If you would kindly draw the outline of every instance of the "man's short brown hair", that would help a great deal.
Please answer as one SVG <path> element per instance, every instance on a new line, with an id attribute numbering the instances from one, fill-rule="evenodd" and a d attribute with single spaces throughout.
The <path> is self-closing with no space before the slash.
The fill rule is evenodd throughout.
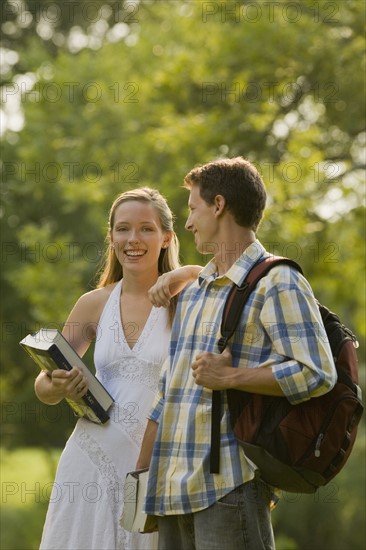
<path id="1" fill-rule="evenodd" d="M 200 192 L 200 196 L 205 200 L 207 204 L 213 204 L 216 196 L 221 195 L 225 198 L 227 207 L 231 212 L 235 220 L 238 225 L 250 228 L 256 231 L 262 218 L 266 202 L 266 191 L 262 178 L 254 165 L 242 157 L 237 157 L 230 159 L 222 159 L 214 161 L 193 169 L 187 174 L 184 180 L 184 186 L 189 189 L 194 185 L 198 185 Z"/>

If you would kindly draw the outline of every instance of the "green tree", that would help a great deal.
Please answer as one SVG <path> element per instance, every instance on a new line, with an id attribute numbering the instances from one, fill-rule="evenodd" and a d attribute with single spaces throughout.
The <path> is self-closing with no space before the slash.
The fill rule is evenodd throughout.
<path id="1" fill-rule="evenodd" d="M 197 2 L 141 2 L 126 35 L 118 41 L 106 32 L 98 50 L 84 44 L 76 54 L 68 45 L 51 52 L 43 38 L 31 32 L 24 34 L 16 50 L 32 85 L 20 96 L 25 126 L 18 132 L 9 129 L 4 133 L 3 192 L 3 333 L 6 388 L 16 381 L 30 385 L 23 375 L 25 360 L 14 345 L 29 328 L 47 323 L 62 323 L 77 296 L 92 286 L 102 251 L 108 209 L 113 196 L 124 189 L 143 184 L 154 185 L 167 195 L 177 216 L 177 231 L 181 238 L 183 262 L 206 260 L 197 256 L 189 235 L 184 232 L 187 196 L 181 185 L 185 173 L 193 166 L 219 156 L 245 155 L 260 168 L 269 191 L 269 207 L 259 235 L 269 250 L 290 255 L 301 262 L 321 301 L 326 301 L 364 339 L 364 291 L 350 297 L 346 286 L 364 288 L 353 249 L 361 250 L 363 219 L 361 168 L 363 136 L 363 79 L 357 67 L 363 54 L 361 35 L 362 10 L 359 2 L 332 2 L 333 10 L 319 2 L 299 2 L 295 11 L 293 3 L 279 2 L 270 11 L 266 3 L 247 5 Z M 5 110 L 14 90 L 5 83 L 3 96 Z M 61 19 L 57 24 L 67 34 L 72 32 Z"/>
<path id="2" fill-rule="evenodd" d="M 45 2 L 4 2 L 1 7 L 6 19 L 2 27 L 3 68 L 2 107 L 6 127 L 2 135 L 2 324 L 1 383 L 6 405 L 3 409 L 3 441 L 9 444 L 43 444 L 62 445 L 74 422 L 62 407 L 57 414 L 37 403 L 33 391 L 34 368 L 17 343 L 29 331 L 48 324 L 61 326 L 76 297 L 93 287 L 103 248 L 109 206 L 117 193 L 142 184 L 156 187 L 166 195 L 177 217 L 183 263 L 207 261 L 195 252 L 191 237 L 185 230 L 187 192 L 181 187 L 184 175 L 195 165 L 224 156 L 244 155 L 259 167 L 267 186 L 270 201 L 258 236 L 269 250 L 299 260 L 320 301 L 332 308 L 356 332 L 361 344 L 361 364 L 365 342 L 364 217 L 363 187 L 365 134 L 364 71 L 364 5 L 357 0 L 252 2 L 163 1 L 100 2 L 100 12 L 92 11 L 96 3 L 80 2 L 71 17 L 71 2 L 52 2 L 52 11 L 44 11 Z M 60 415 L 57 432 L 50 414 Z M 291 538 L 304 537 L 303 533 L 291 531 Z M 91 351 L 86 359 L 92 365 Z"/>

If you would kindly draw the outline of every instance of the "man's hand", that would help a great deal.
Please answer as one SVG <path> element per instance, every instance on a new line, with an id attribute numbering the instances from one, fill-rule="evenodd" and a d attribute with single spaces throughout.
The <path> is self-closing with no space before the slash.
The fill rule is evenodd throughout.
<path id="1" fill-rule="evenodd" d="M 196 383 L 209 389 L 216 390 L 235 389 L 252 393 L 275 396 L 284 396 L 283 391 L 273 374 L 271 368 L 232 368 L 232 358 L 230 350 L 227 347 L 222 354 L 204 352 L 198 355 L 192 365 L 192 373 Z"/>
<path id="2" fill-rule="evenodd" d="M 216 390 L 224 390 L 232 387 L 233 376 L 237 373 L 237 369 L 232 366 L 232 357 L 229 348 L 226 348 L 222 354 L 204 352 L 196 356 L 195 360 L 192 364 L 192 374 L 195 379 L 196 384 L 201 385 L 209 389 Z"/>

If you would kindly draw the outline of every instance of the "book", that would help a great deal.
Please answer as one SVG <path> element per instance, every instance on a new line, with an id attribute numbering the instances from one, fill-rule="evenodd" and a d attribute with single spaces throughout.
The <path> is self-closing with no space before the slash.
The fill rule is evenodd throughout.
<path id="1" fill-rule="evenodd" d="M 146 495 L 147 491 L 148 469 L 137 470 L 128 473 L 126 477 L 124 488 L 124 506 L 120 523 L 123 528 L 130 532 L 151 533 L 158 530 L 157 517 L 146 514 L 143 510 Z"/>
<path id="2" fill-rule="evenodd" d="M 79 400 L 65 399 L 77 416 L 86 418 L 94 423 L 103 424 L 109 419 L 108 409 L 110 408 L 114 401 L 112 397 L 100 382 L 89 369 L 69 343 L 57 329 L 41 329 L 37 332 L 29 334 L 20 341 L 20 345 L 28 354 L 38 366 L 41 370 L 46 371 L 49 375 L 53 370 L 58 369 L 70 370 L 74 367 L 78 367 L 86 377 L 88 382 L 88 392 Z"/>

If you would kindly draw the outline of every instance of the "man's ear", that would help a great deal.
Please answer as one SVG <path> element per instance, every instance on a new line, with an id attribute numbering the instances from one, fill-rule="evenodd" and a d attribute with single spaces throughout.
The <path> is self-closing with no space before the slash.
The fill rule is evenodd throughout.
<path id="1" fill-rule="evenodd" d="M 220 216 L 223 212 L 225 208 L 226 204 L 226 199 L 221 195 L 216 195 L 214 201 L 215 211 L 214 211 L 216 216 Z"/>

